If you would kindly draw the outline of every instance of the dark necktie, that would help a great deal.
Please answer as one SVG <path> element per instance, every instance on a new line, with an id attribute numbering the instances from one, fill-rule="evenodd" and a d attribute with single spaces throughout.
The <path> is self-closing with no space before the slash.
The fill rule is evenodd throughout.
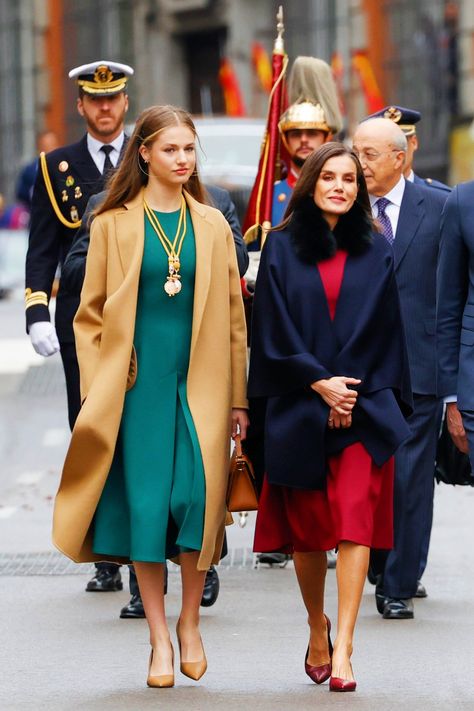
<path id="1" fill-rule="evenodd" d="M 389 218 L 385 211 L 387 206 L 392 202 L 384 197 L 377 199 L 376 204 L 378 208 L 378 212 L 377 219 L 381 226 L 382 230 L 384 236 L 390 244 L 393 244 L 394 238 L 392 226 Z"/>
<path id="2" fill-rule="evenodd" d="M 112 145 L 104 144 L 100 149 L 105 155 L 105 159 L 102 173 L 105 177 L 111 170 L 114 170 L 114 166 L 110 158 L 110 154 L 114 149 Z"/>

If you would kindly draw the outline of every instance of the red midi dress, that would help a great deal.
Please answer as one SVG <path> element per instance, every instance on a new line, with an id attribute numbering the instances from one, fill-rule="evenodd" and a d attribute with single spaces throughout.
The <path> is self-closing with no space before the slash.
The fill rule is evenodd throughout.
<path id="1" fill-rule="evenodd" d="M 356 442 L 328 458 L 327 482 L 325 490 L 299 489 L 270 484 L 265 475 L 259 503 L 254 542 L 254 551 L 281 551 L 286 553 L 328 550 L 336 547 L 341 541 L 349 541 L 371 547 L 388 549 L 393 547 L 393 491 L 394 469 L 393 457 L 380 467 L 376 466 L 371 457 L 361 442 Z M 327 298 L 330 315 L 334 319 L 347 256 L 346 251 L 338 250 L 335 256 L 317 264 Z"/>

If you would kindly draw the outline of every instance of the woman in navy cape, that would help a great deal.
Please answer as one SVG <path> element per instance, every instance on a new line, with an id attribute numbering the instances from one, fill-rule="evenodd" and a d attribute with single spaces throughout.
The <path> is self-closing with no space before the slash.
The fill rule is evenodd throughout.
<path id="1" fill-rule="evenodd" d="M 303 600 L 308 612 L 310 639 L 305 659 L 305 671 L 316 684 L 330 678 L 330 690 L 350 691 L 356 687 L 350 662 L 355 625 L 368 565 L 370 548 L 391 548 L 393 544 L 393 454 L 410 433 L 405 417 L 411 412 L 411 394 L 405 338 L 394 271 L 392 248 L 373 225 L 368 194 L 361 167 L 355 154 L 340 143 L 327 143 L 306 160 L 282 224 L 268 235 L 262 255 L 254 299 L 249 385 L 252 431 L 262 433 L 264 474 L 256 526 L 254 550 L 292 553 Z M 337 546 L 338 628 L 333 652 L 330 637 L 330 622 L 323 610 L 327 550 Z"/>

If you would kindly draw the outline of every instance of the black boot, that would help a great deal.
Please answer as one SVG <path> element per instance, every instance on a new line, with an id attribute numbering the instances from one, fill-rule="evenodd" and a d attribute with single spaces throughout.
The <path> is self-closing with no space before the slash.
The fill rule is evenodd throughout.
<path id="1" fill-rule="evenodd" d="M 119 565 L 111 563 L 98 563 L 95 565 L 96 569 L 95 575 L 87 584 L 86 591 L 102 592 L 113 591 L 119 591 L 123 589 L 123 584 L 121 580 L 120 567 Z"/>
<path id="2" fill-rule="evenodd" d="M 130 575 L 129 582 L 129 586 L 131 597 L 129 603 L 122 608 L 120 614 L 120 619 L 138 619 L 146 617 L 136 575 L 133 565 L 129 565 Z M 164 590 L 164 594 L 167 595 L 168 575 L 168 570 L 165 565 Z"/>
<path id="3" fill-rule="evenodd" d="M 218 597 L 220 586 L 218 574 L 214 566 L 211 566 L 207 572 L 206 575 L 202 598 L 200 605 L 204 607 L 209 607 L 215 604 Z"/>
<path id="4" fill-rule="evenodd" d="M 271 566 L 277 565 L 283 569 L 291 558 L 291 555 L 278 552 L 266 552 L 264 553 L 259 553 L 257 556 L 258 563 L 267 564 Z"/>

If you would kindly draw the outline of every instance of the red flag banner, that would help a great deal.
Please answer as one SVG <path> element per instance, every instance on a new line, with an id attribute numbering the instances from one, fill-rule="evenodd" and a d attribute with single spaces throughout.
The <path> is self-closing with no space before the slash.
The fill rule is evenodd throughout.
<path id="1" fill-rule="evenodd" d="M 342 116 L 346 115 L 344 99 L 344 88 L 343 84 L 344 78 L 344 65 L 342 55 L 338 52 L 334 52 L 331 59 L 331 66 L 333 77 L 336 85 L 339 107 Z"/>
<path id="2" fill-rule="evenodd" d="M 228 58 L 222 58 L 219 71 L 219 81 L 223 92 L 227 116 L 245 116 L 246 113 L 237 76 L 232 64 Z"/>
<path id="3" fill-rule="evenodd" d="M 352 66 L 358 75 L 363 92 L 365 97 L 368 115 L 374 113 L 385 107 L 385 103 L 379 87 L 370 61 L 365 50 L 355 50 L 352 56 Z"/>
<path id="4" fill-rule="evenodd" d="M 262 88 L 266 93 L 270 93 L 272 86 L 272 66 L 268 54 L 262 44 L 258 42 L 253 42 L 251 54 L 252 54 L 252 63 Z"/>

